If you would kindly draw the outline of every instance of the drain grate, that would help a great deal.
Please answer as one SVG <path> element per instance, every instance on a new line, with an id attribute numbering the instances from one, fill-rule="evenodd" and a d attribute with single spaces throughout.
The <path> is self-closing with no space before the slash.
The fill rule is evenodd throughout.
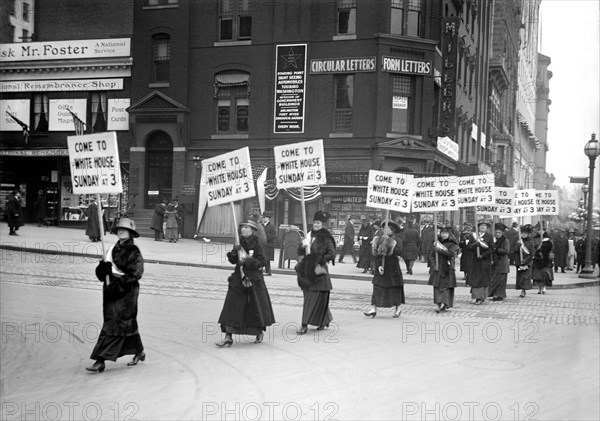
<path id="1" fill-rule="evenodd" d="M 47 281 L 40 282 L 36 285 L 53 286 L 66 286 L 70 285 L 70 282 L 68 281 L 56 280 L 49 280 Z"/>

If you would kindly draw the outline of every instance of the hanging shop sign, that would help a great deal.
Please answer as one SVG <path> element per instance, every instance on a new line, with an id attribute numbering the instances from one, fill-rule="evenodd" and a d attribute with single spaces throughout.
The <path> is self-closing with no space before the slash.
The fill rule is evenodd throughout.
<path id="1" fill-rule="evenodd" d="M 448 137 L 438 137 L 437 144 L 437 149 L 442 153 L 452 159 L 458 162 L 459 156 L 459 145 Z"/>
<path id="2" fill-rule="evenodd" d="M 307 44 L 289 44 L 276 46 L 275 84 L 274 115 L 274 133 L 304 133 L 304 128 L 305 95 L 306 73 L 306 60 Z"/>
<path id="3" fill-rule="evenodd" d="M 107 130 L 124 131 L 129 130 L 129 114 L 126 109 L 130 106 L 130 98 L 115 98 L 113 99 L 108 99 L 108 113 Z"/>

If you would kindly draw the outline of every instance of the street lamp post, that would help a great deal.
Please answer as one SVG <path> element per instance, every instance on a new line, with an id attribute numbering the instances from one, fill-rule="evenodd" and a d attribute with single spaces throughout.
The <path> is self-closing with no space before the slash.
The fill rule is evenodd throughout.
<path id="1" fill-rule="evenodd" d="M 201 165 L 201 158 L 198 154 L 194 155 L 192 159 L 194 164 L 195 169 L 194 174 L 194 180 L 193 184 L 196 185 L 198 169 Z"/>
<path id="2" fill-rule="evenodd" d="M 586 239 L 585 243 L 586 247 L 585 254 L 585 264 L 579 276 L 581 278 L 594 278 L 593 274 L 594 270 L 591 262 L 592 244 L 592 231 L 593 225 L 592 220 L 593 208 L 594 176 L 595 160 L 600 154 L 600 144 L 596 139 L 596 134 L 592 133 L 591 138 L 585 146 L 584 151 L 585 155 L 589 158 L 589 188 L 588 186 L 589 194 L 587 201 L 587 222 Z"/>

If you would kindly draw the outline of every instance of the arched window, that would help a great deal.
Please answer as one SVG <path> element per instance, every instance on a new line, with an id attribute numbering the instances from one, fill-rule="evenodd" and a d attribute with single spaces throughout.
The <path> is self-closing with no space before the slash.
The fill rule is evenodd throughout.
<path id="1" fill-rule="evenodd" d="M 153 60 L 153 65 L 152 82 L 169 82 L 170 50 L 170 36 L 167 34 L 157 34 L 152 36 Z"/>

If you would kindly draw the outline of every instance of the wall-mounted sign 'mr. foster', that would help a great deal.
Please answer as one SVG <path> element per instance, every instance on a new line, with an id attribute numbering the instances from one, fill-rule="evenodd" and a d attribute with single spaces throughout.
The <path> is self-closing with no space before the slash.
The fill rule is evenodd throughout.
<path id="1" fill-rule="evenodd" d="M 113 39 L 75 40 L 63 41 L 55 41 L 5 44 L 0 44 L 0 59 L 5 62 L 44 60 L 55 60 L 89 58 L 128 57 L 131 55 L 131 42 L 130 38 L 115 38 Z"/>

